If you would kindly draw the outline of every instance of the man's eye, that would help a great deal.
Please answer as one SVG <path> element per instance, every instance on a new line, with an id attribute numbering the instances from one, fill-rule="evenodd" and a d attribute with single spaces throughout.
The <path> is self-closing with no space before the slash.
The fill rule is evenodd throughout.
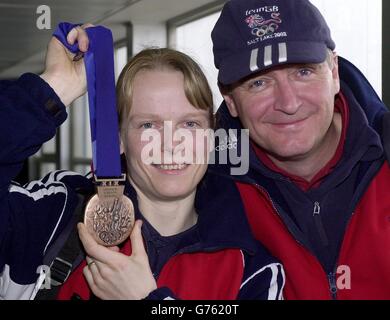
<path id="1" fill-rule="evenodd" d="M 259 88 L 265 85 L 265 81 L 263 80 L 256 80 L 252 82 L 251 81 L 250 86 L 252 88 Z"/>
<path id="2" fill-rule="evenodd" d="M 303 69 L 299 69 L 298 72 L 299 76 L 310 76 L 312 74 L 312 70 L 305 68 Z"/>

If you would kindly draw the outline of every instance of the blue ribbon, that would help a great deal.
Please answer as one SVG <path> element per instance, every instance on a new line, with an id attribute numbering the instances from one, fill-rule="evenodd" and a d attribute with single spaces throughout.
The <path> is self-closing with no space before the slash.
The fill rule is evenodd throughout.
<path id="1" fill-rule="evenodd" d="M 86 28 L 85 30 L 89 38 L 89 47 L 84 56 L 84 60 L 87 76 L 87 81 L 89 105 L 91 134 L 94 172 L 97 177 L 121 177 L 119 138 L 118 120 L 116 106 L 113 41 L 111 30 L 101 26 Z M 59 24 L 53 35 L 71 52 L 77 54 L 79 51 L 77 41 L 74 45 L 69 45 L 66 39 L 69 32 L 75 27 L 81 25 L 63 22 Z"/>

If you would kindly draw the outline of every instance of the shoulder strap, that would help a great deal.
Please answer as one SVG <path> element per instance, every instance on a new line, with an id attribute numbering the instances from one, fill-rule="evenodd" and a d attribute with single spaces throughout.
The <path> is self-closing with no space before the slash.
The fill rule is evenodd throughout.
<path id="1" fill-rule="evenodd" d="M 388 162 L 390 163 L 390 112 L 388 112 L 384 114 L 382 122 L 382 141 L 386 157 Z"/>
<path id="2" fill-rule="evenodd" d="M 49 282 L 50 286 L 47 287 L 47 283 L 40 288 L 35 298 L 37 300 L 54 300 L 56 297 L 60 287 L 66 281 L 70 274 L 81 262 L 85 256 L 79 238 L 77 228 L 77 223 L 83 220 L 85 203 L 88 196 L 77 194 L 78 198 L 78 204 L 75 210 L 71 221 L 54 243 L 50 247 L 45 255 L 43 263 L 50 268 L 50 275 L 44 280 Z"/>

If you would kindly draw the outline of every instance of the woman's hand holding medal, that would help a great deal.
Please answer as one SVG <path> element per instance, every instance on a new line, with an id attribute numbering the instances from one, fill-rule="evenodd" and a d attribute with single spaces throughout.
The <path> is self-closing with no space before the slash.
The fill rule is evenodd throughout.
<path id="1" fill-rule="evenodd" d="M 84 224 L 79 223 L 78 228 L 80 237 L 87 255 L 87 260 L 88 264 L 83 271 L 85 277 L 92 291 L 98 298 L 105 299 L 118 299 L 137 300 L 145 298 L 151 292 L 157 288 L 156 282 L 152 274 L 147 254 L 145 249 L 141 232 L 142 221 L 138 220 L 135 224 L 130 237 L 132 248 L 132 254 L 129 256 L 120 253 L 118 247 L 112 247 L 108 248 L 98 244 L 88 232 Z"/>

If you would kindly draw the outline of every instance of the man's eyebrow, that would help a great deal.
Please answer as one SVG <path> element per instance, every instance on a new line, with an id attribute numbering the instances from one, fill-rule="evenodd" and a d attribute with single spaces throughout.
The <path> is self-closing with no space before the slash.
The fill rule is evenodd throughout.
<path id="1" fill-rule="evenodd" d="M 321 67 L 325 64 L 321 63 L 310 63 L 306 65 L 309 65 L 307 66 L 316 67 Z"/>
<path id="2" fill-rule="evenodd" d="M 298 64 L 295 66 L 302 67 L 308 67 L 312 68 L 319 69 L 323 68 L 324 64 L 324 62 L 320 63 L 306 63 Z"/>

